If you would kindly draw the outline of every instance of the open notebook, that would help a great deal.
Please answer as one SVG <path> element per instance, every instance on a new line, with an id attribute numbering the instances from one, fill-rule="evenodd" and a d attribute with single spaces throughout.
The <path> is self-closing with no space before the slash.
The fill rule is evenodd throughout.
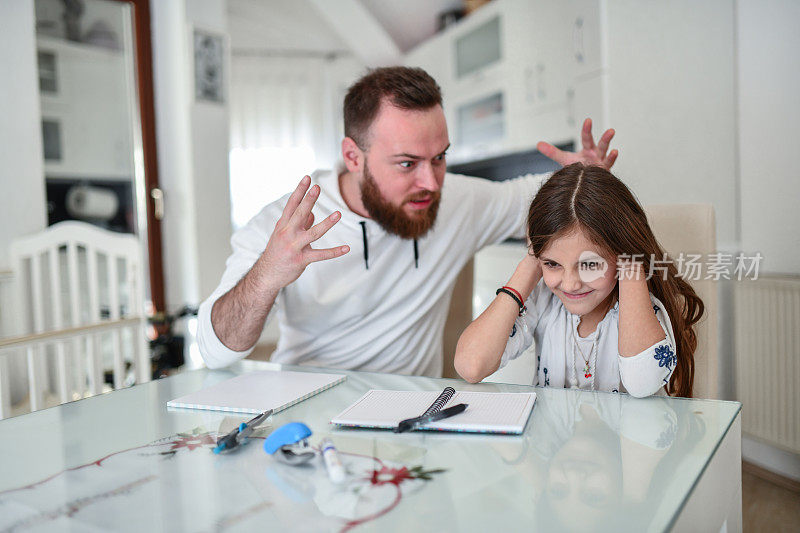
<path id="1" fill-rule="evenodd" d="M 464 402 L 469 405 L 463 413 L 431 423 L 419 429 L 484 433 L 504 433 L 521 434 L 530 416 L 536 397 L 535 393 L 470 392 L 462 391 L 454 394 L 446 404 L 439 406 L 443 409 Z M 331 420 L 332 424 L 354 427 L 392 429 L 396 427 L 401 420 L 420 416 L 441 396 L 439 391 L 402 391 L 370 390 L 357 401 Z"/>
<path id="2" fill-rule="evenodd" d="M 199 409 L 256 414 L 272 409 L 276 412 L 283 410 L 342 382 L 346 379 L 346 375 L 320 373 L 266 370 L 237 376 L 191 394 L 167 402 L 167 407 Z"/>

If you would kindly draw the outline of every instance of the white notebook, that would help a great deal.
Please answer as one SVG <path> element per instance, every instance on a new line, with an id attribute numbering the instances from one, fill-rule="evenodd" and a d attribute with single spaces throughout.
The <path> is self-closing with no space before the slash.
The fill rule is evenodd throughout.
<path id="1" fill-rule="evenodd" d="M 467 410 L 454 416 L 431 423 L 419 429 L 484 433 L 504 433 L 521 434 L 524 430 L 531 413 L 536 397 L 534 393 L 470 392 L 465 391 L 456 393 L 441 409 L 462 403 L 468 404 Z M 353 427 L 394 429 L 401 420 L 421 416 L 440 395 L 440 391 L 402 391 L 370 390 L 357 401 L 331 420 L 332 424 Z"/>
<path id="2" fill-rule="evenodd" d="M 276 412 L 283 410 L 342 382 L 346 379 L 346 375 L 320 373 L 266 370 L 237 376 L 191 394 L 167 402 L 167 407 L 178 408 L 185 408 L 256 414 L 272 409 Z"/>

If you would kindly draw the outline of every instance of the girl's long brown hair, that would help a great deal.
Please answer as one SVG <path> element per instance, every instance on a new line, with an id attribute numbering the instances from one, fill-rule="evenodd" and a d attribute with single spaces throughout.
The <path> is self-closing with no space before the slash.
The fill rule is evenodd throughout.
<path id="1" fill-rule="evenodd" d="M 704 304 L 687 281 L 680 277 L 673 262 L 665 253 L 652 232 L 643 209 L 629 189 L 608 171 L 602 168 L 575 163 L 559 170 L 543 185 L 532 202 L 528 217 L 528 233 L 532 252 L 537 258 L 553 239 L 579 227 L 591 241 L 615 256 L 638 254 L 646 272 L 651 272 L 650 265 L 653 258 L 659 261 L 658 268 L 648 282 L 649 289 L 664 305 L 672 324 L 677 345 L 677 362 L 666 391 L 673 396 L 691 397 L 694 377 L 694 353 L 697 347 L 697 337 L 693 327 L 704 314 Z"/>

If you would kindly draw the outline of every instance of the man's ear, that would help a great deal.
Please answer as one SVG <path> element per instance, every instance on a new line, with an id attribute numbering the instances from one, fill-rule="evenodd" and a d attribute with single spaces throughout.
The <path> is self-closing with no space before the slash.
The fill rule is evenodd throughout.
<path id="1" fill-rule="evenodd" d="M 342 156 L 346 167 L 349 172 L 360 173 L 362 170 L 364 158 L 364 152 L 361 150 L 353 139 L 349 137 L 345 137 L 342 141 L 341 149 L 342 151 Z"/>

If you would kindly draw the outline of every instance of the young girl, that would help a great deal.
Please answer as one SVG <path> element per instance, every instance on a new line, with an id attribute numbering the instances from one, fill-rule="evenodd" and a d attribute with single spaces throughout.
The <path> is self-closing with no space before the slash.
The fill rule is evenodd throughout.
<path id="1" fill-rule="evenodd" d="M 628 188 L 607 170 L 575 163 L 558 171 L 543 185 L 531 204 L 528 220 L 529 254 L 521 261 L 508 283 L 498 291 L 496 299 L 460 336 L 455 357 L 455 368 L 466 381 L 478 382 L 524 352 L 535 340 L 538 354 L 537 382 L 539 386 L 566 387 L 627 393 L 639 397 L 662 393 L 691 398 L 697 340 L 693 327 L 703 314 L 704 304 L 666 256 L 650 229 L 644 212 Z"/>

